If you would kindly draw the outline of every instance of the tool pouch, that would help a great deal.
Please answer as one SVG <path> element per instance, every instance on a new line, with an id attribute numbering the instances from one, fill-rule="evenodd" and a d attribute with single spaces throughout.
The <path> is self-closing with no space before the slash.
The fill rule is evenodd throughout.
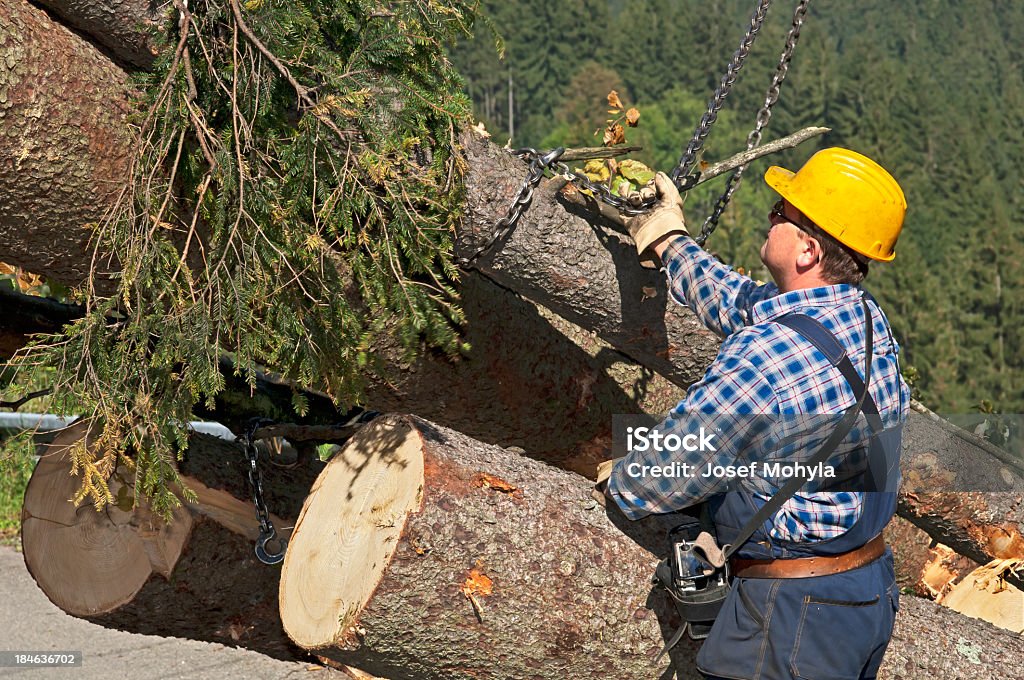
<path id="1" fill-rule="evenodd" d="M 664 588 L 672 598 L 689 635 L 694 641 L 706 638 L 728 594 L 730 587 L 728 565 L 723 552 L 709 533 L 703 531 L 692 541 L 680 536 L 679 531 L 687 527 L 678 527 L 670 533 L 672 549 L 668 557 L 659 563 L 655 571 L 654 583 Z"/>

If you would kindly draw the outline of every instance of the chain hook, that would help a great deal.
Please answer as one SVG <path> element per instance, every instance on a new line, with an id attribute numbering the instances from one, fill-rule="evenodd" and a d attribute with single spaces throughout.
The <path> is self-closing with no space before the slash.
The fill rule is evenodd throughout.
<path id="1" fill-rule="evenodd" d="M 283 561 L 287 545 L 287 540 L 277 535 L 263 497 L 262 476 L 258 466 L 259 451 L 255 444 L 255 431 L 264 425 L 273 424 L 270 420 L 262 418 L 253 418 L 248 422 L 243 437 L 244 450 L 248 466 L 248 477 L 253 496 L 256 517 L 259 522 L 260 532 L 255 545 L 255 554 L 262 563 L 270 565 L 277 564 Z M 274 552 L 267 551 L 267 545 L 274 541 L 278 542 L 279 550 Z"/>

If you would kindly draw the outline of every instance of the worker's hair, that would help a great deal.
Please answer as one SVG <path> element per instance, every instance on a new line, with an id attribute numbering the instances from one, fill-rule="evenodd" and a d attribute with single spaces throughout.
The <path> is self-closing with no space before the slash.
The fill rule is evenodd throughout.
<path id="1" fill-rule="evenodd" d="M 802 213 L 800 223 L 796 225 L 802 234 L 815 239 L 820 244 L 822 252 L 821 257 L 822 272 L 825 279 L 831 284 L 847 284 L 858 285 L 865 279 L 868 273 L 868 259 L 842 244 L 815 224 Z"/>

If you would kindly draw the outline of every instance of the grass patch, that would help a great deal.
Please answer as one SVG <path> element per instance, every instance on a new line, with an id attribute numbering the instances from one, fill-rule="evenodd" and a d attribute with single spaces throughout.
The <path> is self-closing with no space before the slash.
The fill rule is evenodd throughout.
<path id="1" fill-rule="evenodd" d="M 0 545 L 17 545 L 19 541 L 21 514 L 24 491 L 34 467 L 34 445 L 29 437 L 19 436 L 0 441 Z"/>

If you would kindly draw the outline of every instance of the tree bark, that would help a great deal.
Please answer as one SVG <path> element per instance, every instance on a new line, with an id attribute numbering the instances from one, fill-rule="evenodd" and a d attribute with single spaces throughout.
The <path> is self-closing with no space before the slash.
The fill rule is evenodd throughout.
<path id="1" fill-rule="evenodd" d="M 24 267 L 28 271 L 76 286 L 84 281 L 92 255 L 87 225 L 98 222 L 121 189 L 132 143 L 125 118 L 129 111 L 127 76 L 96 49 L 23 0 L 0 0 L 0 98 L 0 244 L 0 260 Z M 100 272 L 108 265 L 98 262 Z"/>
<path id="2" fill-rule="evenodd" d="M 295 528 L 281 578 L 281 613 L 286 632 L 304 648 L 390 678 L 658 678 L 666 669 L 650 662 L 678 623 L 664 593 L 651 591 L 649 576 L 663 547 L 666 517 L 632 522 L 589 501 L 589 485 L 578 477 L 480 443 L 417 418 L 389 417 L 369 424 L 327 465 L 307 500 Z M 886 665 L 886 677 L 923 677 L 928 670 L 943 671 L 933 677 L 976 677 L 1004 677 L 1024 645 L 1019 637 L 906 597 Z M 699 677 L 693 665 L 697 645 L 685 640 L 672 657 L 679 678 Z M 950 653 L 952 640 L 964 654 L 977 654 L 980 666 Z"/>
<path id="3" fill-rule="evenodd" d="M 162 22 L 168 20 L 167 13 L 157 8 L 170 9 L 172 3 L 158 3 L 148 0 L 36 0 L 38 4 L 54 14 L 68 26 L 91 37 L 95 43 L 103 48 L 115 62 L 122 66 L 146 70 L 151 68 L 162 46 L 161 36 Z"/>

